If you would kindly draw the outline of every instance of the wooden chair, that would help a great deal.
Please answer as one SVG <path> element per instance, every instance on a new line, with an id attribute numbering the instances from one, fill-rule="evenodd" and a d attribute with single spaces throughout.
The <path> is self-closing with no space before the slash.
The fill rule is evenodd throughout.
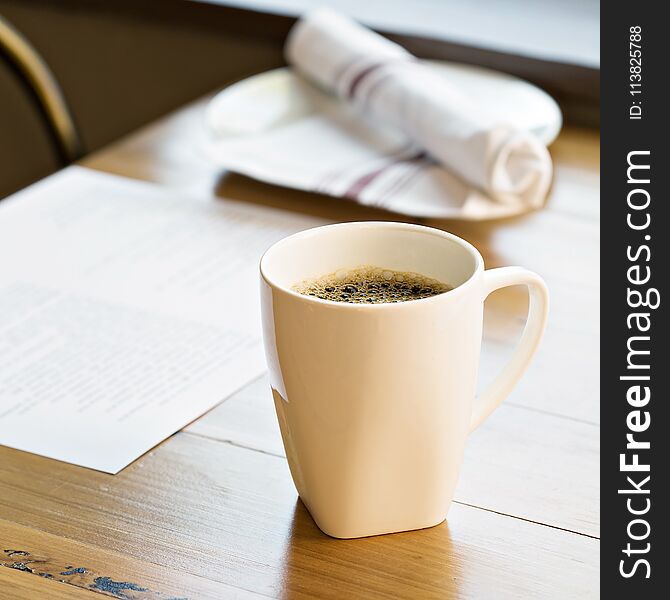
<path id="1" fill-rule="evenodd" d="M 54 75 L 40 55 L 19 31 L 0 15 L 0 70 L 5 71 L 0 78 L 2 103 L 0 107 L 0 118 L 4 123 L 5 135 L 0 136 L 0 197 L 59 167 L 67 165 L 83 155 L 82 143 L 73 118 L 62 91 Z M 39 147 L 45 144 L 44 136 L 49 149 Z"/>

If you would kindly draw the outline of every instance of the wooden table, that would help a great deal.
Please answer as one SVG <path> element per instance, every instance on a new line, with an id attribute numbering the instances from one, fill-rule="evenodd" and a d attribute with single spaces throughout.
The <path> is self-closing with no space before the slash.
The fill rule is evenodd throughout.
<path id="1" fill-rule="evenodd" d="M 552 148 L 557 177 L 547 209 L 522 218 L 481 224 L 432 222 L 469 240 L 482 251 L 488 267 L 519 263 L 544 275 L 552 292 L 552 309 L 546 337 L 531 369 L 509 398 L 469 440 L 461 478 L 447 522 L 426 530 L 356 540 L 333 540 L 319 531 L 296 496 L 283 453 L 266 378 L 256 381 L 113 477 L 0 446 L 0 566 L 0 599 L 95 598 L 101 593 L 124 599 L 215 598 L 520 598 L 595 598 L 598 593 L 599 547 L 599 250 L 599 142 L 597 133 L 567 128 Z M 203 101 L 199 101 L 84 160 L 83 165 L 184 190 L 273 205 L 341 220 L 390 219 L 391 215 L 339 201 L 269 186 L 232 174 L 223 175 L 197 156 L 193 133 L 201 128 Z M 523 289 L 507 288 L 487 300 L 482 381 L 490 379 L 509 354 L 523 323 L 527 306 Z"/>

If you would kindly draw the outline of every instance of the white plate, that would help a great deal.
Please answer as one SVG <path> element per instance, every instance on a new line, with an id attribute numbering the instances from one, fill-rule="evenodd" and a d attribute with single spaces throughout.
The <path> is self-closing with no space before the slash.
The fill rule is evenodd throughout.
<path id="1" fill-rule="evenodd" d="M 205 128 L 208 134 L 203 149 L 210 159 L 223 167 L 269 183 L 344 198 L 409 216 L 474 220 L 494 219 L 523 213 L 530 209 L 525 202 L 497 202 L 426 158 L 415 160 L 397 157 L 407 150 L 408 140 L 401 132 L 367 118 L 347 102 L 324 93 L 286 67 L 251 77 L 228 87 L 213 98 L 206 110 Z M 428 62 L 429 66 L 445 76 L 468 100 L 476 115 L 479 109 L 488 121 L 496 121 L 530 132 L 547 145 L 553 141 L 561 127 L 561 113 L 555 101 L 544 92 L 522 80 L 486 69 L 449 63 Z"/>
<path id="2" fill-rule="evenodd" d="M 217 138 L 252 135 L 309 115 L 311 111 L 311 105 L 296 77 L 290 68 L 279 68 L 247 78 L 224 89 L 211 100 L 207 108 L 206 119 L 208 130 Z M 448 62 L 424 61 L 450 80 L 470 101 L 475 108 L 481 106 L 482 110 L 498 117 L 500 121 L 534 133 L 547 146 L 557 137 L 562 124 L 562 116 L 557 103 L 546 93 L 534 85 L 510 75 L 479 67 Z"/>

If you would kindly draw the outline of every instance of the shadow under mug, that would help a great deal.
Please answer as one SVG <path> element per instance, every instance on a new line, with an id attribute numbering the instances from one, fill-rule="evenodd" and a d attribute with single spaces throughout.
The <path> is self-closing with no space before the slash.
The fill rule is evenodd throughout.
<path id="1" fill-rule="evenodd" d="M 482 257 L 471 244 L 449 233 L 417 225 L 387 222 L 360 222 L 324 226 L 297 233 L 274 244 L 261 259 L 261 302 L 265 348 L 277 415 L 291 473 L 299 495 L 322 532 L 343 539 L 431 527 L 445 520 L 458 478 L 467 434 L 480 424 L 509 393 L 527 367 L 543 335 L 548 311 L 548 292 L 542 279 L 537 274 L 516 266 L 485 270 Z M 455 288 L 445 293 L 413 301 L 378 304 L 353 304 L 324 300 L 292 291 L 292 286 L 304 280 L 363 265 L 414 272 L 448 283 Z M 530 295 L 529 315 L 522 337 L 509 363 L 481 396 L 474 397 L 482 336 L 484 299 L 494 290 L 511 285 L 527 285 Z"/>

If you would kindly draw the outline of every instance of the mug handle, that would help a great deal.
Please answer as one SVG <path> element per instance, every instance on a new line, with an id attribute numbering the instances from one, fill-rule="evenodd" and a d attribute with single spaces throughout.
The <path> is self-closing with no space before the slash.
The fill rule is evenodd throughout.
<path id="1" fill-rule="evenodd" d="M 484 299 L 493 292 L 504 287 L 516 285 L 527 285 L 530 301 L 526 324 L 522 335 L 511 359 L 502 371 L 481 395 L 475 398 L 470 425 L 470 432 L 477 428 L 498 406 L 508 395 L 526 370 L 538 347 L 545 330 L 549 306 L 548 289 L 543 279 L 535 273 L 520 267 L 503 267 L 484 271 Z"/>

